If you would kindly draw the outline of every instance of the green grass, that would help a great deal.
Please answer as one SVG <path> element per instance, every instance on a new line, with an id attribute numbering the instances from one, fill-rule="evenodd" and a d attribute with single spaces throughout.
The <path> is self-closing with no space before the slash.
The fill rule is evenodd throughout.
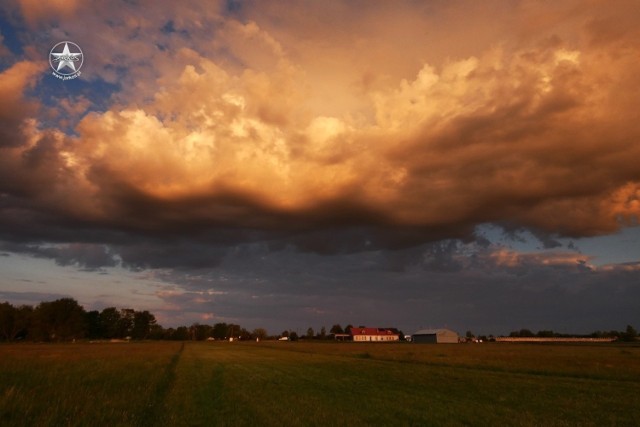
<path id="1" fill-rule="evenodd" d="M 263 342 L 254 343 L 142 343 L 96 344 L 83 343 L 56 345 L 21 344 L 0 346 L 0 426 L 94 426 L 98 425 L 167 426 L 261 426 L 454 425 L 573 426 L 640 425 L 640 347 L 616 345 L 538 345 L 516 344 L 446 345 Z"/>
<path id="2" fill-rule="evenodd" d="M 164 407 L 164 397 L 170 389 L 172 361 L 177 360 L 182 344 L 132 344 L 121 343 L 117 344 L 61 344 L 57 345 L 35 344 L 6 345 L 0 346 L 0 426 L 43 425 L 58 426 L 77 425 L 148 425 L 147 420 Z"/>

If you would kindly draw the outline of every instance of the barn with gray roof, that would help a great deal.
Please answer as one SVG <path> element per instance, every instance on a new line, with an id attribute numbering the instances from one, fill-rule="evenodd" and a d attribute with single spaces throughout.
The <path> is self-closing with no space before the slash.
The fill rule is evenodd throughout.
<path id="1" fill-rule="evenodd" d="M 412 342 L 417 343 L 459 343 L 459 338 L 458 334 L 454 331 L 447 329 L 425 329 L 415 332 L 412 336 Z"/>

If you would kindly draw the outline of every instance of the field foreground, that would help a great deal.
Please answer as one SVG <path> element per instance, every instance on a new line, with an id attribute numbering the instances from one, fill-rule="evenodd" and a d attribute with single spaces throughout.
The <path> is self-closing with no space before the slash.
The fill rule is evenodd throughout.
<path id="1" fill-rule="evenodd" d="M 0 426 L 118 426 L 152 426 L 319 425 L 456 425 L 571 426 L 640 425 L 640 347 L 613 344 L 591 345 L 537 345 L 515 344 L 443 345 L 340 343 L 235 342 L 195 343 L 101 343 L 0 345 Z"/>

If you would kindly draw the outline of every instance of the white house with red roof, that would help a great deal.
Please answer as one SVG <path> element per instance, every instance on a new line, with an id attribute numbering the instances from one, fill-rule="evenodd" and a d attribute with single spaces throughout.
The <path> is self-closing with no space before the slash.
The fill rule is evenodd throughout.
<path id="1" fill-rule="evenodd" d="M 391 329 L 383 328 L 351 327 L 350 332 L 353 341 L 360 342 L 387 342 L 398 341 L 399 337 L 398 332 Z"/>

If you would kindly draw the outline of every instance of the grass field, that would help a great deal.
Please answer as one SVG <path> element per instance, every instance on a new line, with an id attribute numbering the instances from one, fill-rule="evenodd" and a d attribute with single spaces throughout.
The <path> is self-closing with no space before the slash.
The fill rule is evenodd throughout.
<path id="1" fill-rule="evenodd" d="M 474 345 L 441 345 L 292 342 L 202 342 L 198 343 L 151 342 L 147 343 L 100 343 L 0 345 L 0 426 L 232 426 L 417 425 L 605 426 L 609 425 L 640 426 L 640 347 L 613 344 L 591 345 L 490 344 Z"/>

